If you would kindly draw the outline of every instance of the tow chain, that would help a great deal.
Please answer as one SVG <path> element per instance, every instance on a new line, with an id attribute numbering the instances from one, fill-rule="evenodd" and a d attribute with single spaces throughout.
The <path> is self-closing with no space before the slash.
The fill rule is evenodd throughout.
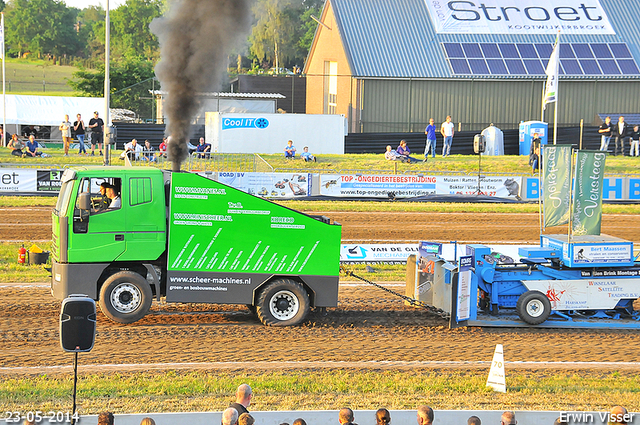
<path id="1" fill-rule="evenodd" d="M 378 288 L 391 294 L 401 298 L 408 303 L 413 306 L 424 308 L 429 313 L 434 316 L 439 317 L 446 320 L 450 320 L 450 313 L 443 310 L 427 304 L 419 300 L 410 297 L 387 288 L 381 285 L 371 281 L 363 277 L 357 275 L 351 271 L 346 269 L 344 266 L 340 266 L 341 272 L 347 275 L 353 277 Z"/>

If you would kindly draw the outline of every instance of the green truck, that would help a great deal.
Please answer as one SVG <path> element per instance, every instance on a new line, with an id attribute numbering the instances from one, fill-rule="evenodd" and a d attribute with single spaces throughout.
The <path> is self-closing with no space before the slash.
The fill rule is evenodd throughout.
<path id="1" fill-rule="evenodd" d="M 159 302 L 164 296 L 168 303 L 214 303 L 247 305 L 264 324 L 276 326 L 294 325 L 304 321 L 310 309 L 337 306 L 341 227 L 324 216 L 310 216 L 246 193 L 198 174 L 166 171 L 150 167 L 87 167 L 64 170 L 59 197 L 52 215 L 53 233 L 51 292 L 56 299 L 63 299 L 72 294 L 84 294 L 98 301 L 102 312 L 114 322 L 132 323 L 147 315 L 154 296 Z M 103 182 L 111 185 L 120 197 L 120 207 L 100 208 L 100 186 Z"/>

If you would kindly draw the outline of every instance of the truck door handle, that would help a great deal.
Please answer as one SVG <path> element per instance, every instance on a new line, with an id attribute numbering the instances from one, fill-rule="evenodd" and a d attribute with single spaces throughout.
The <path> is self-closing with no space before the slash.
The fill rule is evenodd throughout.
<path id="1" fill-rule="evenodd" d="M 124 235 L 122 234 L 117 234 L 119 235 L 115 235 L 115 241 L 124 241 Z"/>

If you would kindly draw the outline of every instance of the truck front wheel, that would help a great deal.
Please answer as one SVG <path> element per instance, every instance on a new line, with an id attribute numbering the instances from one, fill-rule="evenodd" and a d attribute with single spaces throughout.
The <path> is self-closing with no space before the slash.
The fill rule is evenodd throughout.
<path id="1" fill-rule="evenodd" d="M 309 298 L 303 286 L 299 283 L 289 279 L 281 279 L 273 282 L 268 285 L 260 292 L 257 303 L 257 314 L 262 323 L 269 326 L 287 326 L 296 325 L 302 322 L 306 317 L 309 311 Z"/>
<path id="2" fill-rule="evenodd" d="M 142 276 L 137 273 L 129 271 L 121 271 L 109 277 L 104 283 L 101 289 L 99 302 L 101 310 L 104 314 L 114 322 L 126 324 L 135 322 L 145 316 L 151 306 L 153 295 L 149 284 Z"/>
<path id="3" fill-rule="evenodd" d="M 547 320 L 551 312 L 551 305 L 549 300 L 546 295 L 539 291 L 527 291 L 518 298 L 516 309 L 519 316 L 526 323 L 533 325 L 537 325 L 542 323 Z"/>

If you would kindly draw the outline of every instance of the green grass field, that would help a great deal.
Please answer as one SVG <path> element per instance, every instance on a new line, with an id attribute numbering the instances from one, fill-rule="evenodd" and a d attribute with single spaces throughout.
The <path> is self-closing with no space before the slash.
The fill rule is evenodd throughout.
<path id="1" fill-rule="evenodd" d="M 42 60 L 36 60 L 30 61 L 14 59 L 6 59 L 5 71 L 6 90 L 8 94 L 35 95 L 60 95 L 69 96 L 73 94 L 73 90 L 66 82 L 72 78 L 72 74 L 79 69 L 72 66 L 65 66 L 53 65 L 49 62 Z"/>

